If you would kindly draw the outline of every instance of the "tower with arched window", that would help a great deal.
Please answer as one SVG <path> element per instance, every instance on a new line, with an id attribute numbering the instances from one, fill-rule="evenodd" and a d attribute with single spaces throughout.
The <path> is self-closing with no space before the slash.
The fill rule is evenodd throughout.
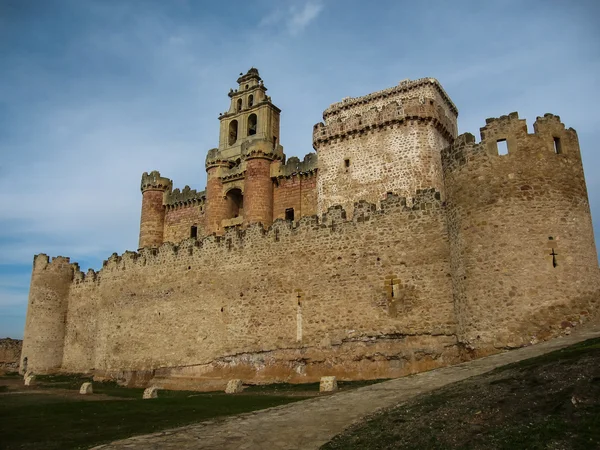
<path id="1" fill-rule="evenodd" d="M 280 123 L 280 109 L 272 103 L 257 69 L 252 68 L 245 74 L 241 74 L 237 80 L 238 88 L 229 91 L 230 103 L 229 110 L 219 116 L 220 124 L 219 147 L 210 151 L 206 161 L 206 169 L 208 173 L 208 181 L 206 193 L 206 231 L 219 233 L 229 226 L 261 222 L 266 226 L 273 221 L 273 182 L 271 178 L 271 164 L 284 159 L 283 149 L 279 143 Z"/>

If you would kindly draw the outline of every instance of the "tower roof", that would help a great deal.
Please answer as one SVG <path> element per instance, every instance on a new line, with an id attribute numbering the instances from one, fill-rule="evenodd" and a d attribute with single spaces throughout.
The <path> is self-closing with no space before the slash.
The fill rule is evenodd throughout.
<path id="1" fill-rule="evenodd" d="M 240 72 L 240 76 L 237 80 L 237 83 L 241 84 L 251 79 L 256 79 L 259 81 L 261 80 L 258 69 L 251 67 L 245 75 L 241 73 Z"/>

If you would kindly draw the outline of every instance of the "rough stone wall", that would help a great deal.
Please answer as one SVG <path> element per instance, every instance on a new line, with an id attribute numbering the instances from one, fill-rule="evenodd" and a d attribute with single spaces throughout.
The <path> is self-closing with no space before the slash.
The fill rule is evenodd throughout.
<path id="1" fill-rule="evenodd" d="M 273 219 L 285 219 L 285 211 L 289 208 L 294 208 L 294 216 L 295 221 L 304 216 L 315 215 L 317 211 L 316 181 L 317 179 L 316 175 L 294 175 L 287 178 L 278 179 L 273 189 Z"/>
<path id="2" fill-rule="evenodd" d="M 519 346 L 556 335 L 563 328 L 573 326 L 598 310 L 600 280 L 590 212 L 576 132 L 572 129 L 566 129 L 558 117 L 548 114 L 536 120 L 533 134 L 528 134 L 525 122 L 515 113 L 496 119 L 489 119 L 481 131 L 482 143 L 476 144 L 472 134 L 461 135 L 452 146 L 444 151 L 444 166 L 449 212 L 449 223 L 456 308 L 459 325 L 459 339 L 482 353 L 493 351 L 497 348 Z M 508 155 L 498 155 L 497 140 L 507 140 Z M 561 154 L 555 154 L 554 139 L 560 139 Z"/>
<path id="3" fill-rule="evenodd" d="M 191 227 L 196 225 L 197 229 L 197 236 L 201 236 L 205 235 L 205 221 L 204 206 L 193 204 L 187 204 L 182 206 L 168 207 L 165 215 L 164 232 L 164 242 L 169 242 L 176 243 L 182 240 L 190 237 Z"/>
<path id="4" fill-rule="evenodd" d="M 49 261 L 48 257 L 42 254 L 35 257 L 33 267 L 21 360 L 28 358 L 28 369 L 38 373 L 50 372 L 61 367 L 63 359 L 63 350 L 65 338 L 65 327 L 69 292 L 72 285 L 73 275 L 76 265 L 70 264 L 69 259 L 59 256 Z"/>
<path id="5" fill-rule="evenodd" d="M 441 116 L 446 116 L 453 124 L 454 128 L 448 129 L 455 137 L 457 133 L 456 118 L 458 114 L 458 110 L 438 81 L 433 78 L 423 78 L 416 80 L 403 80 L 396 86 L 355 98 L 349 97 L 340 102 L 335 103 L 325 110 L 323 115 L 327 124 L 338 119 L 345 120 L 357 115 L 362 115 L 373 109 L 380 110 L 394 102 L 401 104 L 417 99 L 422 105 L 431 100 L 442 109 Z"/>
<path id="6" fill-rule="evenodd" d="M 14 371 L 18 371 L 20 366 L 20 360 L 22 348 L 22 340 L 7 338 L 0 339 L 0 372 Z"/>
<path id="7" fill-rule="evenodd" d="M 163 378 L 227 379 L 236 374 L 244 379 L 309 381 L 328 373 L 354 379 L 401 375 L 458 361 L 450 272 L 450 258 L 444 212 L 438 192 L 420 192 L 410 209 L 405 199 L 392 196 L 382 202 L 383 211 L 376 211 L 373 204 L 357 203 L 353 221 L 344 220 L 345 211 L 334 207 L 319 222 L 316 217 L 305 217 L 293 228 L 290 222 L 276 221 L 267 232 L 255 225 L 243 231 L 231 230 L 221 237 L 210 236 L 200 241 L 186 240 L 178 248 L 166 243 L 158 249 L 112 256 L 99 273 L 76 274 L 71 290 L 63 371 L 86 371 L 93 368 L 112 375 L 128 371 L 154 371 Z"/>
<path id="8" fill-rule="evenodd" d="M 406 196 L 418 189 L 434 187 L 444 194 L 440 150 L 450 143 L 432 123 L 412 121 L 389 125 L 383 128 L 372 129 L 356 135 L 329 140 L 320 144 L 318 148 L 319 162 L 319 170 L 317 183 L 318 213 L 324 212 L 330 205 L 339 204 L 348 209 L 356 201 L 363 199 L 375 203 L 379 202 L 387 192 L 396 192 Z"/>

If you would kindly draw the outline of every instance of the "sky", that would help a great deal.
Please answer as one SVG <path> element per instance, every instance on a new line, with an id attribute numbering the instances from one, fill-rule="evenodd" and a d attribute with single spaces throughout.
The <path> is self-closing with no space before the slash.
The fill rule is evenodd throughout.
<path id="1" fill-rule="evenodd" d="M 459 109 L 459 133 L 470 132 L 477 136 L 486 119 L 516 111 L 527 120 L 530 132 L 535 118 L 549 112 L 560 115 L 563 122 L 578 131 L 597 240 L 600 244 L 600 154 L 596 148 L 600 138 L 600 51 L 600 2 L 579 0 L 404 1 L 400 0 L 265 0 L 224 2 L 193 0 L 0 0 L 0 337 L 22 338 L 33 255 L 69 256 L 84 269 L 99 269 L 111 253 L 137 249 L 141 203 L 140 182 L 142 172 L 156 170 L 174 180 L 174 186 L 204 190 L 206 180 L 204 161 L 208 150 L 218 145 L 218 114 L 229 109 L 228 89 L 237 87 L 237 76 L 251 67 L 258 68 L 273 101 L 281 110 L 281 143 L 287 156 L 303 156 L 312 150 L 312 127 L 331 103 L 391 87 L 406 78 L 437 77 Z"/>

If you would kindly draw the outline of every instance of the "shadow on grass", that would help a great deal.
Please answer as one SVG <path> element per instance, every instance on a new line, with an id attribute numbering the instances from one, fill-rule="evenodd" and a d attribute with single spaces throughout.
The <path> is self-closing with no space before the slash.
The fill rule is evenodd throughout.
<path id="1" fill-rule="evenodd" d="M 132 399 L 97 401 L 86 401 L 82 398 L 67 398 L 56 395 L 35 393 L 6 395 L 0 400 L 0 433 L 3 449 L 57 449 L 88 448 L 94 445 L 140 434 L 150 433 L 221 416 L 232 415 L 294 402 L 302 399 L 302 397 L 269 396 L 261 395 L 229 395 L 218 393 L 202 394 L 178 391 L 161 391 L 159 399 L 141 400 L 141 390 L 117 388 L 119 396 L 124 397 L 131 395 Z"/>

